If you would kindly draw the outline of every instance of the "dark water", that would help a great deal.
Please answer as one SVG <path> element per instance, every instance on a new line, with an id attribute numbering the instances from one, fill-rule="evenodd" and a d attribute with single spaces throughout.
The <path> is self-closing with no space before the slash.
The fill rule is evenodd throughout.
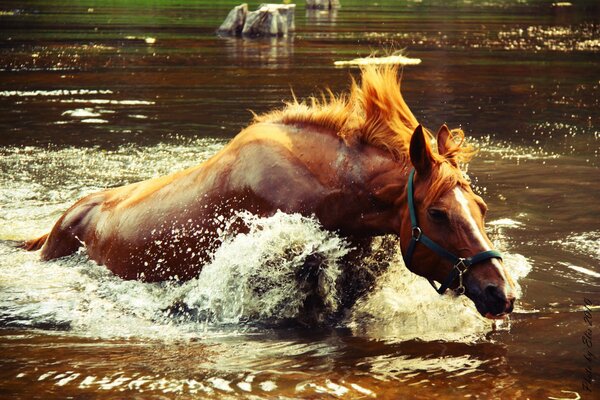
<path id="1" fill-rule="evenodd" d="M 1 242 L 0 246 L 0 398 L 336 398 L 597 398 L 600 387 L 586 383 L 587 367 L 597 377 L 599 363 L 586 360 L 589 350 L 598 357 L 598 305 L 600 301 L 600 155 L 600 8 L 595 1 L 580 1 L 564 7 L 541 1 L 456 2 L 342 1 L 343 8 L 335 13 L 306 13 L 300 3 L 296 15 L 297 32 L 285 39 L 219 39 L 213 32 L 236 1 L 49 1 L 4 1 L 0 6 L 0 239 L 22 239 L 45 233 L 70 204 L 87 193 L 179 170 L 208 158 L 252 119 L 248 109 L 261 113 L 290 98 L 290 86 L 300 98 L 326 87 L 342 92 L 357 69 L 334 67 L 334 61 L 366 56 L 377 50 L 401 49 L 423 63 L 403 70 L 403 94 L 419 120 L 434 130 L 442 123 L 462 127 L 481 149 L 468 170 L 490 207 L 489 231 L 522 286 L 522 296 L 510 320 L 494 325 L 479 318 L 464 299 L 438 298 L 424 282 L 408 274 L 397 259 L 371 296 L 358 304 L 342 326 L 325 329 L 260 328 L 243 323 L 249 319 L 286 317 L 281 304 L 293 304 L 295 289 L 283 279 L 260 300 L 234 297 L 229 278 L 259 271 L 265 253 L 285 256 L 287 247 L 318 248 L 331 260 L 338 260 L 344 247 L 339 237 L 322 231 L 311 221 L 283 215 L 257 222 L 264 228 L 248 237 L 234 239 L 218 253 L 202 279 L 183 285 L 156 285 L 119 281 L 81 254 L 46 264 Z M 213 323 L 180 320 L 168 311 L 181 302 L 198 312 L 214 312 Z M 591 328 L 592 349 L 581 338 Z M 278 266 L 282 271 L 295 265 L 289 260 Z"/>

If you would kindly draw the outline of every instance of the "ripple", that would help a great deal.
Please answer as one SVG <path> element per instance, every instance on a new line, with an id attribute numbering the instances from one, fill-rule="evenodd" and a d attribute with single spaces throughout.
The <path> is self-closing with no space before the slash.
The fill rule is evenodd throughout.
<path id="1" fill-rule="evenodd" d="M 484 46 L 500 46 L 507 50 L 532 50 L 536 51 L 547 50 L 565 52 L 579 51 L 596 52 L 600 51 L 600 41 L 598 37 L 600 34 L 600 27 L 595 24 L 581 24 L 579 25 L 557 26 L 537 25 L 520 28 L 513 28 L 509 30 L 497 32 L 498 40 L 496 43 L 493 39 L 488 39 L 484 42 Z"/>
<path id="2" fill-rule="evenodd" d="M 152 105 L 156 103 L 154 101 L 138 100 L 122 100 L 100 99 L 61 99 L 60 102 L 63 103 L 81 103 L 98 104 L 127 105 Z"/>
<path id="3" fill-rule="evenodd" d="M 420 375 L 424 374 L 428 375 L 437 372 L 442 371 L 448 373 L 453 373 L 453 376 L 471 374 L 476 372 L 487 361 L 476 359 L 469 355 L 457 356 L 446 356 L 429 358 L 417 357 L 412 357 L 394 354 L 395 355 L 385 355 L 374 357 L 364 361 L 371 366 L 371 372 L 373 376 L 383 380 L 395 379 L 404 381 L 408 378 L 416 378 Z"/>
<path id="4" fill-rule="evenodd" d="M 168 375 L 156 375 L 138 372 L 119 371 L 107 374 L 89 375 L 82 371 L 68 370 L 62 372 L 55 370 L 40 373 L 37 368 L 33 373 L 21 373 L 16 375 L 15 379 L 23 379 L 31 375 L 39 382 L 47 382 L 64 390 L 69 387 L 87 391 L 96 390 L 125 393 L 130 392 L 144 393 L 148 395 L 155 393 L 183 395 L 188 394 L 206 396 L 213 398 L 236 398 L 240 395 L 253 395 L 256 399 L 269 398 L 278 387 L 276 379 L 259 377 L 253 374 L 243 374 L 232 377 L 223 372 L 216 372 L 222 376 L 199 377 L 172 377 Z M 330 379 L 320 379 L 316 378 L 296 384 L 296 386 L 285 390 L 291 390 L 291 395 L 327 395 L 337 397 L 348 397 L 353 398 L 366 396 L 372 398 L 377 397 L 376 392 L 350 379 L 344 379 L 340 382 Z"/>
<path id="5" fill-rule="evenodd" d="M 207 159 L 223 147 L 224 142 L 216 139 L 189 139 L 176 136 L 172 136 L 169 142 L 159 144 L 149 147 L 141 147 L 133 145 L 122 146 L 114 150 L 104 151 L 97 148 L 87 148 L 73 147 L 62 148 L 26 146 L 22 147 L 0 147 L 0 170 L 9 172 L 0 174 L 0 201 L 2 208 L 0 215 L 0 238 L 7 239 L 23 238 L 40 234 L 51 227 L 60 212 L 65 210 L 79 198 L 107 187 L 112 187 L 164 175 L 193 166 Z M 97 110 L 98 113 L 104 113 L 108 110 Z"/>
<path id="6" fill-rule="evenodd" d="M 487 222 L 487 225 L 500 228 L 507 228 L 505 227 L 513 228 L 517 228 L 523 226 L 523 223 L 509 218 L 503 218 L 499 219 Z"/>
<path id="7" fill-rule="evenodd" d="M 95 124 L 101 124 L 108 123 L 109 121 L 104 119 L 94 118 L 88 118 L 80 120 L 82 123 Z"/>
<path id="8" fill-rule="evenodd" d="M 596 278 L 600 278 L 600 273 L 591 270 L 586 268 L 574 265 L 564 263 L 567 267 L 583 274 Z"/>
<path id="9" fill-rule="evenodd" d="M 68 110 L 64 112 L 61 114 L 62 116 L 67 115 L 74 117 L 88 118 L 97 117 L 101 115 L 102 114 L 93 111 L 93 109 L 89 108 L 83 108 L 85 109 L 80 109 Z"/>
<path id="10" fill-rule="evenodd" d="M 554 241 L 552 243 L 559 245 L 573 252 L 583 254 L 591 257 L 597 260 L 600 260 L 600 231 L 592 231 L 575 234 L 573 234 L 562 240 Z"/>

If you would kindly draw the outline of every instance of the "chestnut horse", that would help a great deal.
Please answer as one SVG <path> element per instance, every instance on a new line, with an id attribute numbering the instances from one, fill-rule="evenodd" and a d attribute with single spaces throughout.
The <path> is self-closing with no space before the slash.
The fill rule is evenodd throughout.
<path id="1" fill-rule="evenodd" d="M 484 228 L 485 202 L 472 191 L 459 165 L 468 161 L 473 152 L 464 142 L 463 132 L 442 126 L 437 134 L 436 150 L 430 146 L 434 136 L 420 126 L 401 96 L 397 67 L 368 65 L 362 69 L 361 84 L 353 81 L 349 94 L 309 99 L 309 103 L 293 100 L 282 109 L 258 116 L 224 148 L 203 164 L 170 175 L 91 194 L 78 201 L 61 216 L 49 234 L 27 242 L 22 246 L 29 250 L 40 250 L 44 261 L 66 256 L 85 246 L 90 258 L 106 266 L 120 278 L 150 281 L 173 279 L 186 280 L 197 276 L 218 243 L 218 232 L 236 212 L 244 209 L 261 216 L 273 215 L 277 210 L 317 217 L 323 227 L 354 240 L 388 234 L 398 235 L 407 266 L 412 272 L 443 284 L 440 293 L 450 288 L 469 297 L 483 316 L 499 318 L 513 310 L 514 286 L 499 254 L 493 250 Z"/>

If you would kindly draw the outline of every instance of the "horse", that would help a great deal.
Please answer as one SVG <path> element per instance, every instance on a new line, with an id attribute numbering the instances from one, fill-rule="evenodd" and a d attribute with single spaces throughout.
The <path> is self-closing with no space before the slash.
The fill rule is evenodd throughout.
<path id="1" fill-rule="evenodd" d="M 170 175 L 97 192 L 80 199 L 61 216 L 47 235 L 23 243 L 23 247 L 31 251 L 40 249 L 43 261 L 71 255 L 84 245 L 90 258 L 122 278 L 154 282 L 172 279 L 183 281 L 196 277 L 220 243 L 219 233 L 241 209 L 260 216 L 270 216 L 279 210 L 316 218 L 324 228 L 356 242 L 382 235 L 396 235 L 407 267 L 414 273 L 427 278 L 440 294 L 450 289 L 471 299 L 482 316 L 501 319 L 512 311 L 515 298 L 515 285 L 498 252 L 493 249 L 483 226 L 487 205 L 471 188 L 468 178 L 461 168 L 475 153 L 473 147 L 467 144 L 462 130 L 441 126 L 436 136 L 420 125 L 403 98 L 397 66 L 362 66 L 360 82 L 352 79 L 348 92 L 336 96 L 331 90 L 299 102 L 295 96 L 280 109 L 254 116 L 252 123 L 235 136 L 227 145 L 204 163 Z M 244 229 L 241 223 L 233 228 L 240 232 Z"/>

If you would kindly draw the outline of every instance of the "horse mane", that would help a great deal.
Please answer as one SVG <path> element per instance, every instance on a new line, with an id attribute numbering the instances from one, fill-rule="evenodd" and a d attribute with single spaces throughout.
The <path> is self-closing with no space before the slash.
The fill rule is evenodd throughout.
<path id="1" fill-rule="evenodd" d="M 307 101 L 299 102 L 294 95 L 291 102 L 286 102 L 284 108 L 259 115 L 254 115 L 254 122 L 267 122 L 291 125 L 306 124 L 323 128 L 336 134 L 350 146 L 355 143 L 364 143 L 386 150 L 397 160 L 408 161 L 409 146 L 412 135 L 419 123 L 404 100 L 401 91 L 401 80 L 398 76 L 398 65 L 369 65 L 361 67 L 360 85 L 353 77 L 349 92 L 336 95 L 329 89 L 318 97 L 309 97 Z M 466 145 L 463 130 L 454 128 L 451 132 L 452 142 L 456 144 L 444 154 L 433 153 L 435 161 L 440 162 L 448 161 L 455 166 L 469 161 L 474 153 L 472 147 Z M 434 137 L 430 131 L 425 130 L 432 141 Z"/>

